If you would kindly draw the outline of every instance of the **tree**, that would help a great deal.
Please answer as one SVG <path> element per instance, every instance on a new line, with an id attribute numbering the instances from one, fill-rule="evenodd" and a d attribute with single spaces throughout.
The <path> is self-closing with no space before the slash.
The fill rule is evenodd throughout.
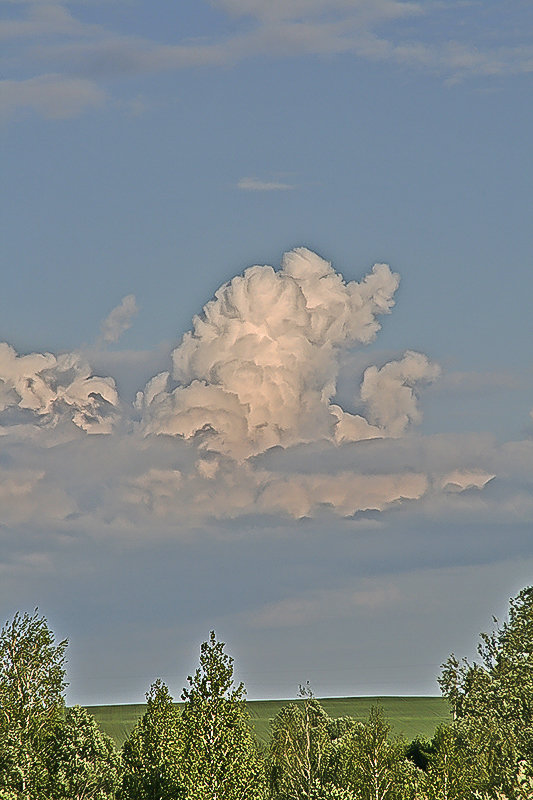
<path id="1" fill-rule="evenodd" d="M 65 719 L 57 724 L 51 738 L 51 742 L 47 752 L 47 765 L 49 777 L 49 790 L 48 797 L 52 800 L 112 800 L 116 795 L 121 776 L 121 760 L 112 740 L 100 730 L 94 718 L 83 707 L 75 706 L 66 711 Z"/>
<path id="2" fill-rule="evenodd" d="M 513 798 L 516 800 L 533 800 L 533 776 L 529 774 L 525 762 L 521 761 L 518 765 L 518 769 L 513 788 Z M 503 793 L 497 790 L 495 793 L 496 800 L 510 800 L 510 798 Z M 485 794 L 482 800 L 493 800 L 489 794 Z"/>
<path id="3" fill-rule="evenodd" d="M 508 620 L 500 626 L 495 618 L 495 629 L 491 634 L 481 633 L 478 648 L 480 663 L 471 664 L 465 659 L 459 660 L 452 654 L 444 665 L 439 681 L 443 695 L 451 702 L 455 728 L 460 724 L 463 731 L 470 730 L 469 745 L 476 749 L 476 758 L 485 762 L 487 790 L 498 788 L 511 793 L 519 761 L 533 762 L 533 587 L 527 587 L 510 600 Z"/>
<path id="4" fill-rule="evenodd" d="M 406 798 L 416 793 L 416 784 L 411 770 L 406 764 L 403 744 L 389 740 L 390 726 L 384 719 L 381 707 L 372 706 L 368 719 L 365 723 L 356 723 L 349 727 L 339 744 L 339 754 L 338 781 L 340 785 L 355 789 L 363 800 L 393 800 L 393 798 Z"/>
<path id="5" fill-rule="evenodd" d="M 211 631 L 209 640 L 201 645 L 200 664 L 194 675 L 188 677 L 188 687 L 183 690 L 182 699 L 186 702 L 182 714 L 182 726 L 183 748 L 181 765 L 187 800 L 255 800 L 264 797 L 265 784 L 263 768 L 244 703 L 245 689 L 242 683 L 235 687 L 233 681 L 233 659 L 224 652 L 224 643 L 216 640 L 215 632 Z"/>
<path id="6" fill-rule="evenodd" d="M 33 800 L 43 796 L 46 779 L 45 750 L 54 726 L 63 715 L 64 707 L 63 692 L 66 686 L 64 665 L 67 640 L 56 643 L 44 617 L 39 617 L 37 608 L 33 615 L 16 613 L 12 621 L 5 624 L 0 633 L 0 787 L 6 793 L 11 792 L 13 796 L 25 800 Z"/>
<path id="7" fill-rule="evenodd" d="M 308 685 L 299 687 L 300 704 L 292 703 L 280 709 L 272 723 L 270 754 L 271 774 L 271 786 L 275 796 L 287 800 L 306 800 L 316 795 L 324 781 L 324 776 L 331 739 L 328 730 L 328 717 L 320 704 L 314 697 Z"/>
<path id="8" fill-rule="evenodd" d="M 151 687 L 147 695 L 147 710 L 123 746 L 123 765 L 124 769 L 122 795 L 125 800 L 177 800 L 184 795 L 180 779 L 180 757 L 181 753 L 180 734 L 180 714 L 165 684 L 159 678 Z"/>
<path id="9" fill-rule="evenodd" d="M 311 789 L 310 800 L 359 800 L 359 798 L 354 791 L 346 788 L 338 787 L 331 783 L 323 784 L 319 782 L 316 782 Z"/>
<path id="10" fill-rule="evenodd" d="M 473 745 L 469 731 L 459 723 L 452 725 L 441 725 L 437 729 L 426 753 L 427 757 L 428 792 L 431 800 L 456 800 L 475 796 L 476 792 L 486 785 L 486 775 L 484 771 L 482 760 L 476 759 L 476 749 Z"/>

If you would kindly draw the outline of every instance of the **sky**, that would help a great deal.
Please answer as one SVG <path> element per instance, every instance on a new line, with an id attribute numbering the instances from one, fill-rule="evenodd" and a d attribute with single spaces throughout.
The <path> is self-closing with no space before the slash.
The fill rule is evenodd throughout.
<path id="1" fill-rule="evenodd" d="M 473 658 L 479 633 L 506 614 L 508 599 L 533 580 L 532 154 L 533 5 L 527 0 L 180 0 L 72 0 L 0 0 L 1 273 L 0 312 L 0 620 L 39 607 L 58 637 L 68 637 L 68 703 L 138 703 L 158 676 L 177 699 L 211 629 L 225 642 L 250 698 L 293 697 L 307 680 L 317 696 L 437 694 L 440 667 L 451 652 Z"/>

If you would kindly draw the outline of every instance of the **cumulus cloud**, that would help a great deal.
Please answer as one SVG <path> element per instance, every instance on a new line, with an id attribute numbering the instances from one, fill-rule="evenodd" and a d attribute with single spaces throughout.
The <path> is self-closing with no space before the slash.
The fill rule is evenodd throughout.
<path id="1" fill-rule="evenodd" d="M 119 305 L 115 307 L 101 324 L 101 338 L 106 343 L 113 343 L 117 341 L 123 333 L 131 327 L 133 317 L 137 314 L 138 310 L 135 297 L 132 293 L 122 299 Z"/>
<path id="2" fill-rule="evenodd" d="M 417 384 L 431 382 L 441 374 L 439 366 L 431 363 L 424 354 L 411 351 L 407 351 L 401 360 L 389 362 L 380 369 L 372 365 L 365 371 L 361 388 L 361 398 L 367 405 L 370 422 L 382 428 L 390 436 L 400 436 L 411 422 L 419 422 L 422 414 L 418 408 L 416 390 Z"/>
<path id="3" fill-rule="evenodd" d="M 474 495 L 491 491 L 494 476 L 506 476 L 519 457 L 530 465 L 532 448 L 508 450 L 507 461 L 495 456 L 496 444 L 482 438 L 413 436 L 408 429 L 420 420 L 419 388 L 439 377 L 439 368 L 424 355 L 411 350 L 387 363 L 365 368 L 355 402 L 360 414 L 343 409 L 335 394 L 343 352 L 372 342 L 381 328 L 380 316 L 391 312 L 400 278 L 386 264 L 377 264 L 359 281 L 348 281 L 319 255 L 301 247 L 284 255 L 280 269 L 254 265 L 218 289 L 171 355 L 172 368 L 156 374 L 137 395 L 134 407 L 120 400 L 113 378 L 98 377 L 81 354 L 30 353 L 22 356 L 6 343 L 0 344 L 0 431 L 3 447 L 1 523 L 49 520 L 69 526 L 110 527 L 117 531 L 160 530 L 175 532 L 176 521 L 193 526 L 208 518 L 227 519 L 257 515 L 299 519 L 331 514 L 347 518 L 421 505 L 440 514 L 443 508 L 481 507 Z M 113 342 L 128 327 L 137 306 L 133 295 L 127 295 L 102 324 L 102 341 Z M 531 512 L 523 491 L 515 504 L 526 516 Z"/>
<path id="4" fill-rule="evenodd" d="M 277 271 L 268 266 L 253 266 L 221 287 L 199 316 L 194 318 L 193 327 L 173 353 L 173 377 L 179 386 L 169 391 L 169 375 L 163 374 L 152 381 L 137 401 L 143 412 L 143 428 L 146 433 L 177 435 L 202 441 L 204 446 L 242 459 L 276 445 L 288 446 L 299 442 L 332 437 L 338 418 L 330 403 L 336 388 L 339 354 L 343 347 L 372 342 L 380 326 L 377 316 L 390 312 L 400 277 L 383 264 L 377 264 L 361 282 L 347 281 L 326 260 L 304 248 L 299 248 L 284 255 L 281 269 Z"/>
<path id="5" fill-rule="evenodd" d="M 55 428 L 61 423 L 68 422 L 88 433 L 109 433 L 117 416 L 118 397 L 113 378 L 93 376 L 90 367 L 78 354 L 69 353 L 56 356 L 50 353 L 33 353 L 20 356 L 8 343 L 0 343 L 0 434 L 11 432 L 13 427 L 40 427 Z"/>

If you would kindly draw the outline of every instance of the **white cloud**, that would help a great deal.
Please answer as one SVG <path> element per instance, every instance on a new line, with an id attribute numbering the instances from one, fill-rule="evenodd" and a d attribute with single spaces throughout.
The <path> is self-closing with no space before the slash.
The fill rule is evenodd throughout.
<path id="1" fill-rule="evenodd" d="M 284 476 L 273 475 L 266 478 L 258 498 L 258 507 L 266 512 L 276 512 L 296 518 L 311 517 L 322 511 L 328 510 L 340 516 L 351 516 L 362 511 L 382 511 L 391 506 L 406 500 L 419 500 L 428 490 L 428 481 L 426 475 L 406 472 L 387 475 L 363 475 L 355 473 L 344 472 L 332 476 L 323 474 Z"/>
<path id="2" fill-rule="evenodd" d="M 361 397 L 368 407 L 370 422 L 378 426 L 390 436 L 400 436 L 411 422 L 420 422 L 421 416 L 417 403 L 416 390 L 417 385 L 434 381 L 440 374 L 440 369 L 436 364 L 431 364 L 425 355 L 408 350 L 402 359 L 386 364 L 380 369 L 372 365 L 365 371 L 361 388 Z"/>
<path id="3" fill-rule="evenodd" d="M 185 68 L 233 64 L 260 56 L 272 58 L 348 54 L 370 61 L 385 61 L 431 72 L 452 83 L 470 76 L 500 76 L 533 72 L 533 48 L 523 33 L 528 27 L 520 24 L 522 10 L 518 2 L 512 2 L 508 12 L 515 21 L 512 34 L 504 32 L 489 46 L 481 25 L 456 25 L 457 9 L 441 3 L 432 4 L 394 0 L 220 0 L 214 4 L 234 22 L 229 34 L 219 37 L 206 30 L 204 36 L 195 40 L 164 43 L 138 35 L 118 33 L 102 25 L 87 24 L 74 16 L 65 3 L 55 2 L 14 4 L 28 13 L 0 22 L 0 38 L 19 49 L 19 55 L 11 62 L 30 65 L 35 77 L 7 76 L 0 84 L 0 113 L 11 117 L 17 110 L 30 109 L 49 118 L 67 118 L 104 105 L 108 95 L 101 82 L 117 77 L 179 70 Z M 281 181 L 243 177 L 238 187 L 250 191 L 282 191 L 293 187 Z M 483 24 L 493 32 L 500 29 L 497 8 L 494 20 L 488 15 Z M 436 39 L 430 32 L 436 24 L 443 33 Z M 402 33 L 409 21 L 409 35 Z M 133 100 L 134 107 L 142 110 L 142 105 Z M 116 107 L 126 107 L 123 100 Z"/>
<path id="4" fill-rule="evenodd" d="M 214 4 L 237 16 L 248 16 L 264 20 L 296 20 L 307 17 L 359 14 L 364 18 L 379 19 L 393 19 L 422 13 L 422 4 L 413 2 L 401 2 L 399 0 L 247 0 L 213 0 Z"/>
<path id="5" fill-rule="evenodd" d="M 371 342 L 380 330 L 379 316 L 392 310 L 399 277 L 381 263 L 360 281 L 347 281 L 326 261 L 303 247 L 284 255 L 281 269 L 255 265 L 220 288 L 172 353 L 173 371 L 165 370 L 150 379 L 131 408 L 120 398 L 113 378 L 96 376 L 86 358 L 77 353 L 20 355 L 6 343 L 0 344 L 0 433 L 3 455 L 1 524 L 50 524 L 85 530 L 104 530 L 135 537 L 148 529 L 165 536 L 175 536 L 177 519 L 187 528 L 214 520 L 256 517 L 284 519 L 358 517 L 401 509 L 401 513 L 426 515 L 427 519 L 532 520 L 533 442 L 498 444 L 489 436 L 413 436 L 408 427 L 420 420 L 419 387 L 437 377 L 440 370 L 422 354 L 410 351 L 378 368 L 366 366 L 357 403 L 364 411 L 351 414 L 334 401 L 341 351 Z M 111 312 L 103 326 L 103 338 L 113 341 L 128 325 L 137 305 L 130 294 Z M 147 354 L 126 354 L 124 359 L 134 372 L 148 370 Z M 95 350 L 93 354 L 112 367 L 122 357 Z"/>
<path id="6" fill-rule="evenodd" d="M 252 177 L 243 177 L 238 181 L 237 186 L 239 189 L 247 191 L 255 191 L 262 192 L 291 190 L 295 187 L 289 184 L 275 181 L 267 181 Z"/>
<path id="7" fill-rule="evenodd" d="M 391 311 L 399 279 L 385 264 L 377 264 L 361 283 L 345 281 L 325 260 L 302 247 L 284 255 L 282 269 L 276 272 L 270 267 L 253 266 L 214 293 L 216 298 L 205 306 L 202 316 L 195 317 L 193 330 L 184 336 L 181 345 L 173 352 L 174 376 L 178 388 L 168 391 L 165 375 L 149 384 L 144 397 L 138 397 L 143 409 L 143 428 L 146 433 L 177 435 L 202 442 L 203 447 L 216 450 L 240 459 L 279 444 L 285 446 L 322 437 L 332 438 L 338 418 L 330 403 L 334 393 L 340 350 L 350 345 L 371 342 L 380 328 L 377 316 Z"/>
<path id="8" fill-rule="evenodd" d="M 70 78 L 56 74 L 49 74 L 23 80 L 0 80 L 0 116 L 10 117 L 20 112 L 29 110 L 43 115 L 48 118 L 57 119 L 73 117 L 90 109 L 98 108 L 104 105 L 106 101 L 106 92 L 92 81 L 82 78 Z"/>
<path id="9" fill-rule="evenodd" d="M 69 353 L 56 356 L 49 353 L 34 353 L 27 355 L 18 355 L 15 350 L 6 343 L 0 343 L 0 433 L 6 435 L 13 424 L 18 431 L 22 427 L 43 427 L 54 429 L 63 424 L 71 424 L 89 433 L 108 433 L 117 418 L 118 397 L 113 379 L 93 376 L 90 367 L 78 354 Z"/>
<path id="10" fill-rule="evenodd" d="M 101 324 L 102 340 L 107 343 L 112 343 L 117 341 L 123 333 L 131 327 L 133 317 L 137 314 L 138 310 L 135 297 L 132 293 L 122 299 L 119 305 L 115 307 Z"/>
<path id="11" fill-rule="evenodd" d="M 31 2 L 20 4 L 26 6 L 28 10 L 27 15 L 21 18 L 8 19 L 0 20 L 0 40 L 8 41 L 12 39 L 20 39 L 53 36 L 76 36 L 93 34 L 101 29 L 96 26 L 89 26 L 74 18 L 70 11 L 61 2 Z"/>
<path id="12" fill-rule="evenodd" d="M 449 491 L 462 491 L 473 488 L 478 489 L 484 488 L 488 482 L 494 478 L 494 474 L 487 473 L 481 470 L 471 470 L 467 471 L 461 470 L 455 470 L 443 476 L 441 480 L 441 486 Z"/>

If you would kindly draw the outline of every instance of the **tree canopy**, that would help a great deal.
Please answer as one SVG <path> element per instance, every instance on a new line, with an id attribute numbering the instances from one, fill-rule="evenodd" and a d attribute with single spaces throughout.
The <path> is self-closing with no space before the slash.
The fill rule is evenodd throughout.
<path id="1" fill-rule="evenodd" d="M 5 624 L 0 633 L 0 787 L 16 791 L 21 798 L 32 798 L 41 796 L 46 776 L 46 753 L 49 740 L 55 725 L 60 719 L 64 708 L 63 692 L 66 686 L 65 673 L 65 651 L 68 643 L 66 639 L 57 644 L 45 618 L 39 615 L 37 608 L 32 615 L 16 613 L 12 621 Z"/>
<path id="2" fill-rule="evenodd" d="M 244 683 L 234 686 L 233 677 L 233 659 L 224 652 L 225 643 L 217 641 L 215 632 L 211 631 L 209 639 L 201 645 L 199 666 L 193 676 L 188 676 L 188 687 L 183 689 L 182 698 L 185 702 L 182 715 L 183 767 L 187 800 L 203 800 L 208 797 L 217 800 L 259 800 L 265 796 L 265 784 L 263 768 L 244 703 L 245 693 Z"/>
<path id="3" fill-rule="evenodd" d="M 0 631 L 0 800 L 533 800 L 533 587 L 524 588 L 510 603 L 508 619 L 480 637 L 477 660 L 471 663 L 452 654 L 443 666 L 439 684 L 453 711 L 453 722 L 440 726 L 430 740 L 417 739 L 410 743 L 393 736 L 380 708 L 373 707 L 365 721 L 347 717 L 331 720 L 306 683 L 297 700 L 282 707 L 272 722 L 270 750 L 262 751 L 254 737 L 242 683 L 235 685 L 233 661 L 213 631 L 201 646 L 199 664 L 182 693 L 183 706 L 180 711 L 163 680 L 155 680 L 147 694 L 147 709 L 119 753 L 85 708 L 64 706 L 66 639 L 57 644 L 45 618 L 37 614 L 17 614 Z"/>

